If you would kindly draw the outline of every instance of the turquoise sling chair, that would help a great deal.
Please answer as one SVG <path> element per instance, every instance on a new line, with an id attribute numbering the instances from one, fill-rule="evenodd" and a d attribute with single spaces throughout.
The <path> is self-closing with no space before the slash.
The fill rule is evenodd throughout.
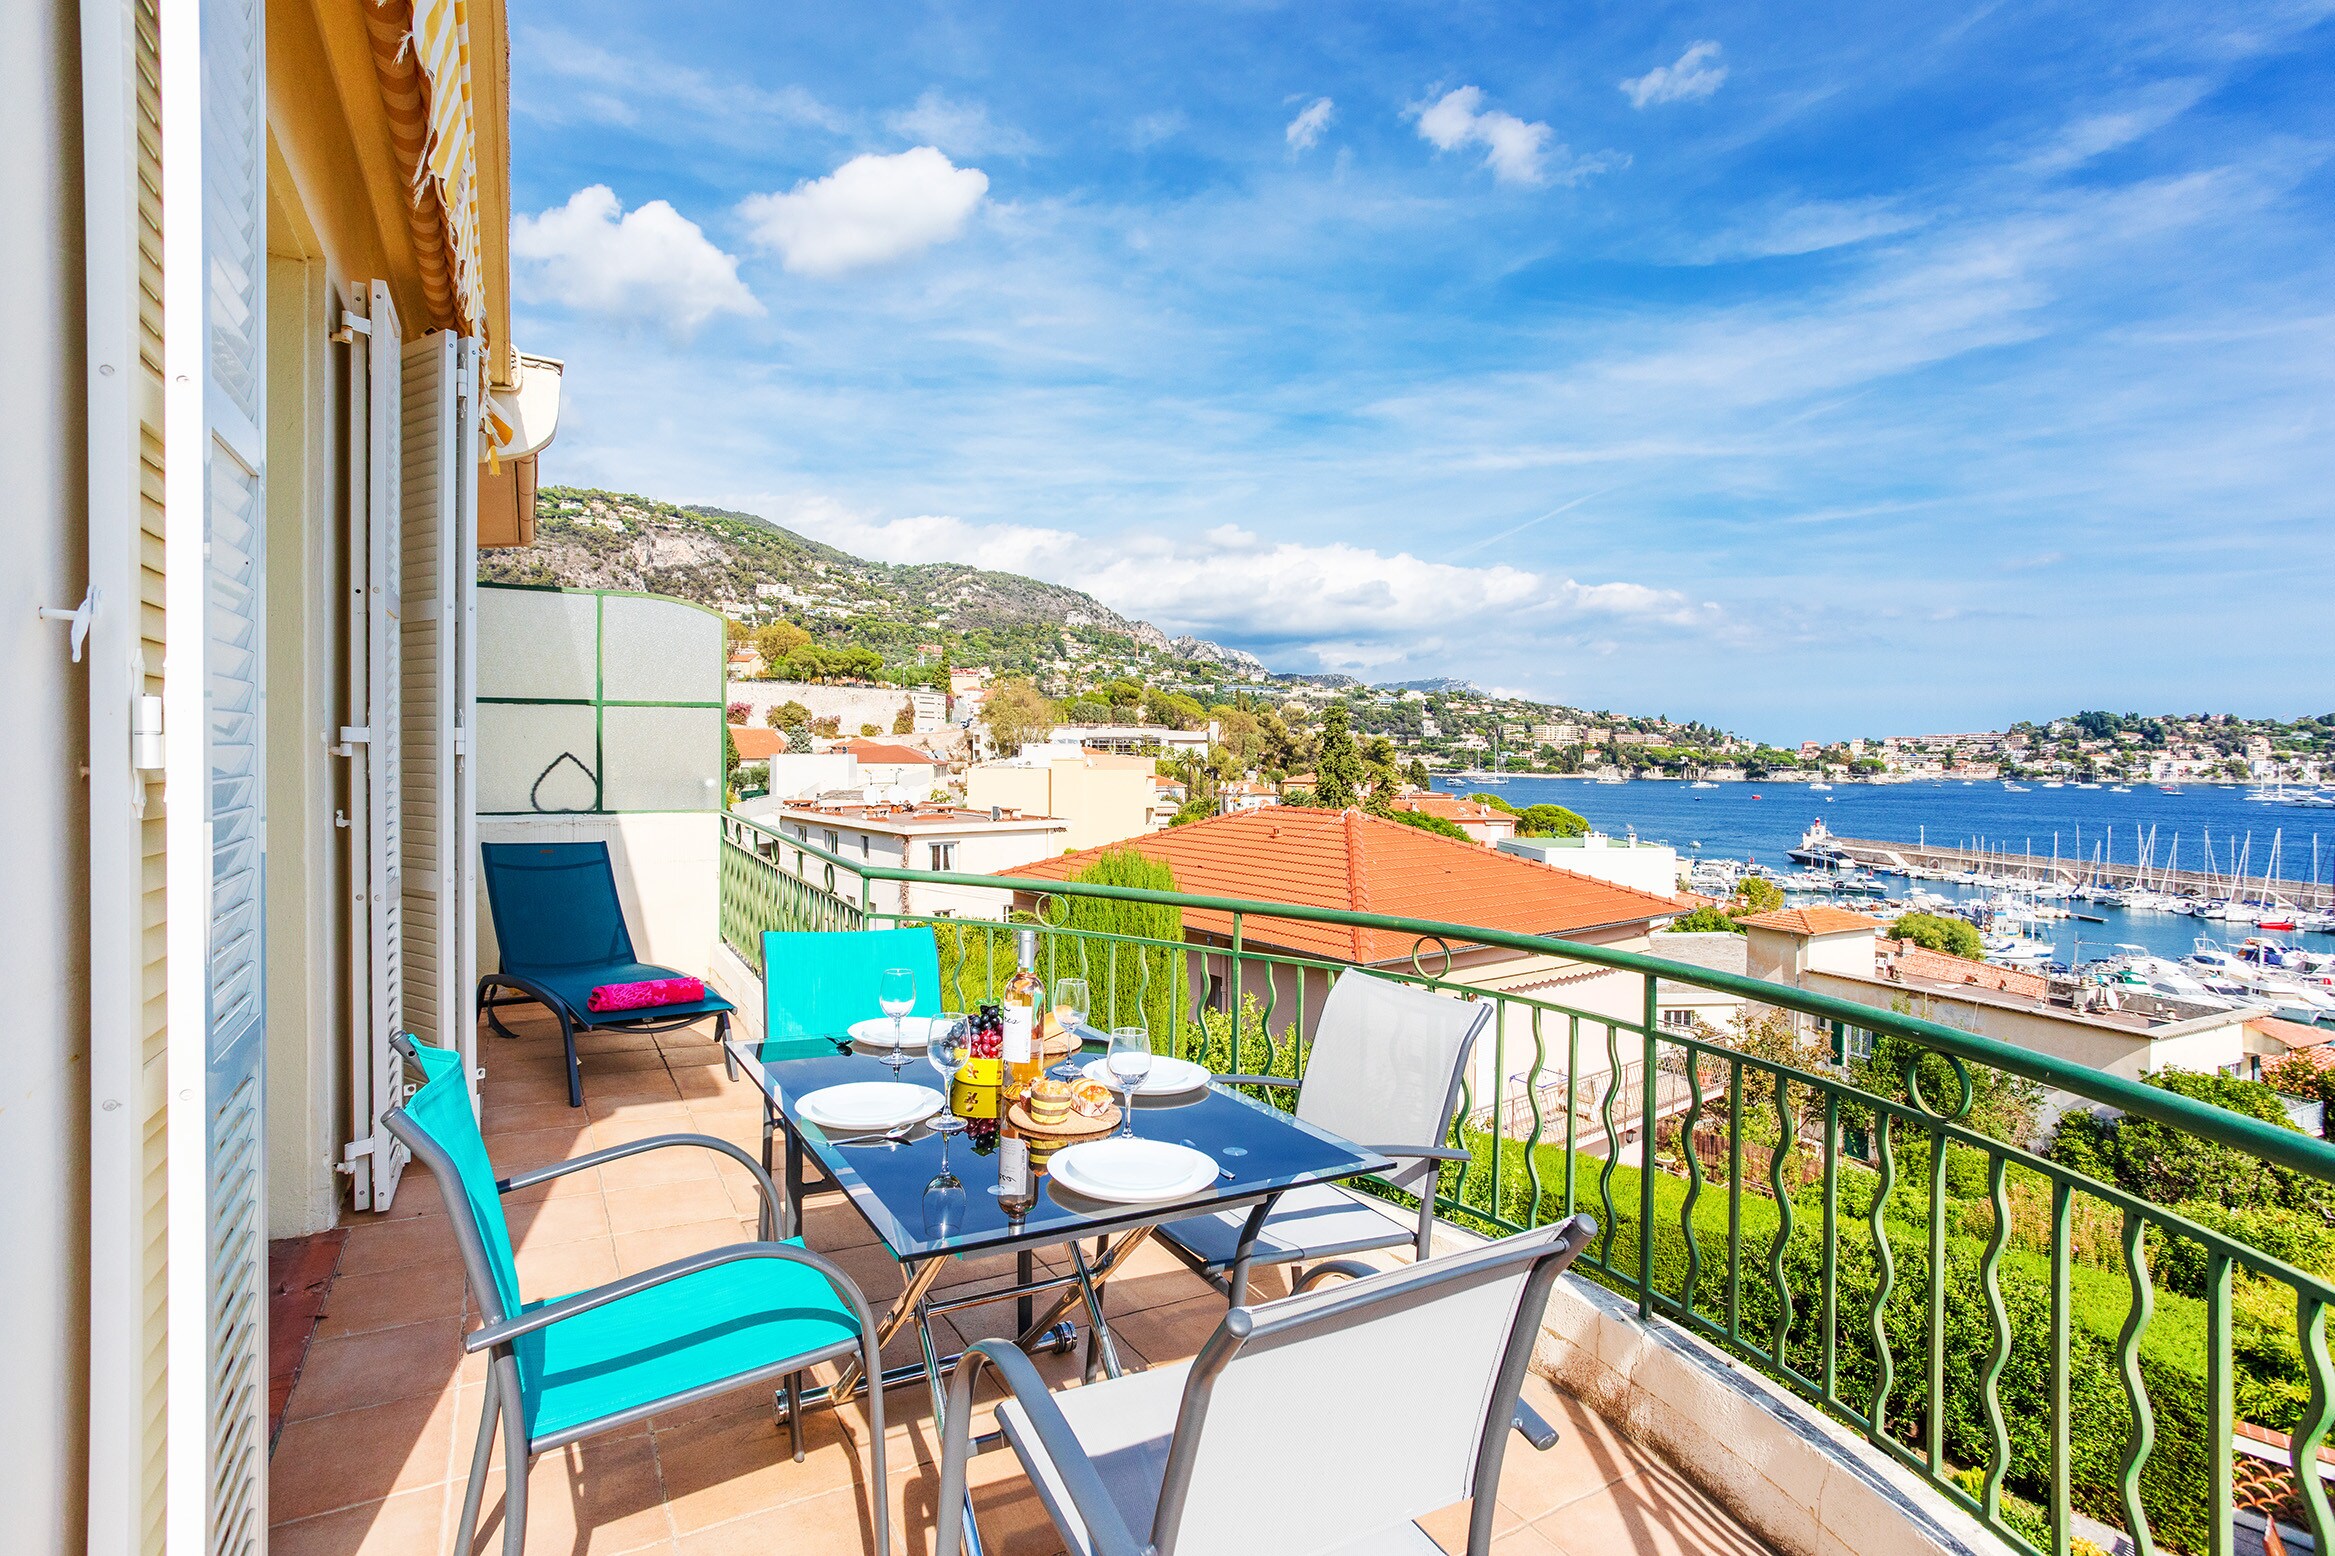
<path id="1" fill-rule="evenodd" d="M 818 1362 L 856 1356 L 869 1376 L 881 1376 L 875 1321 L 862 1293 L 842 1269 L 796 1242 L 757 1241 L 694 1254 L 586 1291 L 532 1303 L 521 1298 L 501 1196 L 513 1190 L 657 1148 L 694 1147 L 718 1151 L 752 1170 L 762 1196 L 764 1232 L 777 1225 L 778 1200 L 770 1180 L 740 1147 L 708 1135 L 664 1134 L 495 1180 L 454 1052 L 399 1038 L 396 1047 L 424 1076 L 424 1084 L 384 1122 L 439 1181 L 483 1324 L 465 1338 L 465 1350 L 490 1352 L 489 1383 L 454 1551 L 470 1556 L 498 1420 L 505 1436 L 505 1556 L 519 1556 L 524 1544 L 527 1469 L 533 1456 L 713 1395 L 763 1382 L 787 1379 L 794 1458 L 803 1458 L 798 1374 Z M 882 1390 L 867 1392 L 872 1460 L 871 1510 L 878 1556 L 890 1552 Z"/>
<path id="2" fill-rule="evenodd" d="M 942 1009 L 937 943 L 929 927 L 830 932 L 764 932 L 765 1037 L 758 1052 L 765 1063 L 805 1057 L 833 1056 L 852 1023 L 878 1016 L 877 987 L 883 970 L 905 966 L 916 975 L 915 1015 L 938 1015 Z M 774 1171 L 773 1146 L 778 1120 L 765 1093 L 762 1165 Z"/>
<path id="3" fill-rule="evenodd" d="M 500 955 L 500 969 L 479 977 L 478 1006 L 496 1032 L 511 1037 L 495 1013 L 500 1006 L 537 1001 L 551 1010 L 561 1025 L 571 1107 L 582 1106 L 580 1068 L 575 1043 L 576 1030 L 668 1031 L 714 1014 L 717 1042 L 727 1036 L 732 1003 L 710 992 L 700 1001 L 642 1009 L 593 1013 L 587 1004 L 593 987 L 680 976 L 671 969 L 638 961 L 616 886 L 607 844 L 598 842 L 481 844 L 482 871 Z M 490 998 L 496 986 L 517 992 Z"/>

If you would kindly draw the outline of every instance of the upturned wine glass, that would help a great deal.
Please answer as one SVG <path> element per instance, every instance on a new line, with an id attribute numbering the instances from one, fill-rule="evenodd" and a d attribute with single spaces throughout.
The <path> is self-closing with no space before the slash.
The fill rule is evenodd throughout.
<path id="1" fill-rule="evenodd" d="M 902 1019 L 914 1010 L 916 998 L 916 975 L 910 968 L 888 968 L 879 977 L 878 1004 L 883 1013 L 893 1020 L 893 1044 L 890 1052 L 884 1056 L 896 1079 L 907 1060 L 902 1048 Z"/>
<path id="2" fill-rule="evenodd" d="M 1106 1066 L 1121 1088 L 1123 1119 L 1120 1134 L 1122 1138 L 1132 1138 L 1133 1095 L 1150 1071 L 1153 1059 L 1149 1031 L 1143 1026 L 1115 1027 L 1111 1033 Z"/>

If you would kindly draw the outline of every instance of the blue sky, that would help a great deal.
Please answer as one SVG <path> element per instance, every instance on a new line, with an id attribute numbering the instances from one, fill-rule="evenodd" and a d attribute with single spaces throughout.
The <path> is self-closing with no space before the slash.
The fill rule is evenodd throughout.
<path id="1" fill-rule="evenodd" d="M 2092 706 L 2297 713 L 2330 707 L 2335 524 L 2335 4 L 1844 6 L 782 6 L 512 4 L 519 344 L 568 360 L 567 406 L 545 478 L 748 509 L 868 556 L 975 561 L 1084 587 L 1121 612 L 1251 649 L 1279 669 L 1340 669 L 1382 681 L 1448 673 L 1575 705 L 1698 718 L 1778 739 L 1980 725 Z"/>

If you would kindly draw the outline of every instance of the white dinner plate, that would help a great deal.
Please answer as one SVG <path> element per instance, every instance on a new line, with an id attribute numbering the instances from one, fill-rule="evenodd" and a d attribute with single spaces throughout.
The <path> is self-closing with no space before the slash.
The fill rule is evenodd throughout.
<path id="1" fill-rule="evenodd" d="M 1167 1056 L 1155 1056 L 1145 1080 L 1135 1090 L 1136 1096 L 1153 1097 L 1187 1092 L 1207 1086 L 1212 1078 L 1207 1068 L 1191 1061 Z M 1117 1095 L 1120 1084 L 1109 1068 L 1107 1058 L 1098 1058 L 1088 1063 L 1082 1071 L 1085 1076 L 1110 1088 Z"/>
<path id="2" fill-rule="evenodd" d="M 892 1018 L 880 1016 L 852 1024 L 847 1031 L 855 1042 L 878 1048 L 893 1048 L 894 1024 Z M 899 1022 L 899 1048 L 904 1049 L 922 1048 L 927 1046 L 933 1033 L 940 1025 L 939 1018 L 926 1016 L 905 1016 Z"/>
<path id="3" fill-rule="evenodd" d="M 824 1129 L 838 1133 L 888 1130 L 926 1118 L 939 1110 L 946 1098 L 933 1088 L 897 1082 L 855 1082 L 828 1087 L 807 1094 L 796 1102 L 797 1114 Z"/>
<path id="4" fill-rule="evenodd" d="M 1186 1198 L 1215 1184 L 1221 1173 L 1216 1161 L 1190 1146 L 1141 1138 L 1114 1137 L 1074 1144 L 1054 1153 L 1047 1168 L 1057 1182 L 1083 1197 L 1118 1203 L 1157 1203 Z"/>

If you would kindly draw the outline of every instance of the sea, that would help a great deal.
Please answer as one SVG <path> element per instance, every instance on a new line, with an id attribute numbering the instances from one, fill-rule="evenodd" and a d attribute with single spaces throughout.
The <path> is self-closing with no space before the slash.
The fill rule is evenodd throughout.
<path id="1" fill-rule="evenodd" d="M 2276 849 L 2274 880 L 2325 881 L 2335 874 L 2335 812 L 2249 800 L 2242 786 L 2185 785 L 2177 795 L 2134 784 L 2131 793 L 2034 785 L 2015 793 L 1994 782 L 1927 781 L 1887 784 L 1838 784 L 1825 793 L 1802 783 L 1731 782 L 1699 790 L 1680 780 L 1636 780 L 1623 784 L 1511 774 L 1504 785 L 1439 779 L 1446 792 L 1494 792 L 1518 808 L 1547 801 L 1575 810 L 1603 832 L 1671 844 L 1685 863 L 1697 858 L 1745 859 L 1788 873 L 1798 868 L 1785 856 L 1814 819 L 1848 837 L 1997 849 L 2086 862 L 2098 856 L 2130 863 L 2153 843 L 2152 862 L 2260 880 Z M 2073 966 L 2111 954 L 2117 944 L 2138 944 L 2169 958 L 2189 955 L 2200 937 L 2221 946 L 2264 931 L 2231 923 L 2070 903 L 2082 915 L 2038 928 L 2057 942 L 2060 961 Z M 1891 897 L 1917 886 L 1950 897 L 1980 895 L 1974 889 L 1884 875 Z M 2319 947 L 2335 946 L 2335 936 L 2306 933 L 2277 937 Z"/>

